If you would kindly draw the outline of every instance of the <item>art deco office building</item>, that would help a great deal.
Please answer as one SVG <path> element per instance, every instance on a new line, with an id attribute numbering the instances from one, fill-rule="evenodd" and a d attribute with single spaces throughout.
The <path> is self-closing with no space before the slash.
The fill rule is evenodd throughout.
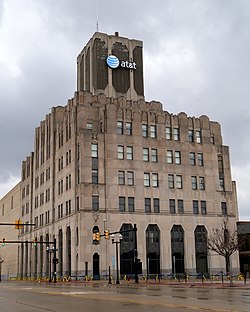
<path id="1" fill-rule="evenodd" d="M 231 227 L 235 228 L 238 215 L 235 183 L 232 181 L 228 146 L 223 145 L 220 125 L 216 122 L 210 121 L 207 116 L 189 117 L 183 112 L 175 115 L 163 110 L 162 104 L 156 101 L 146 102 L 144 98 L 142 60 L 142 42 L 121 37 L 95 33 L 78 58 L 77 91 L 65 106 L 54 107 L 35 130 L 34 151 L 22 164 L 21 198 L 21 220 L 36 224 L 35 229 L 25 228 L 20 232 L 20 241 L 31 241 L 36 237 L 39 242 L 53 241 L 56 237 L 58 252 L 57 276 L 69 275 L 76 279 L 86 275 L 99 278 L 106 274 L 110 265 L 113 273 L 116 268 L 115 246 L 103 237 L 99 242 L 93 241 L 93 233 L 99 232 L 103 234 L 105 228 L 112 232 L 131 229 L 136 225 L 137 231 L 138 257 L 140 261 L 139 269 L 145 274 L 161 274 L 189 272 L 218 272 L 225 269 L 224 259 L 208 251 L 203 238 L 205 233 L 211 233 L 212 228 L 220 226 L 223 217 L 227 216 Z M 30 244 L 23 244 L 19 252 L 19 274 L 24 277 L 35 276 L 47 276 L 49 272 L 49 257 L 45 243 L 35 247 Z M 121 274 L 134 274 L 134 248 L 135 240 L 132 232 L 125 232 L 119 247 L 119 266 Z M 232 268 L 238 270 L 237 254 L 231 257 Z"/>

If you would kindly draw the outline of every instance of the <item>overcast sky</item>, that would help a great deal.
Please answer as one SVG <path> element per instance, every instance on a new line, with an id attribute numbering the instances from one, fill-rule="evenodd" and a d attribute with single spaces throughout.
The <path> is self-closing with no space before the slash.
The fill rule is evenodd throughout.
<path id="1" fill-rule="evenodd" d="M 190 116 L 207 115 L 211 120 L 218 121 L 222 127 L 224 145 L 229 145 L 231 158 L 233 180 L 237 181 L 239 213 L 241 220 L 250 220 L 250 210 L 248 203 L 250 180 L 250 107 L 249 102 L 250 94 L 250 0 L 156 0 L 152 1 L 138 0 L 18 0 L 0 0 L 0 181 L 0 198 L 20 180 L 21 163 L 33 149 L 34 130 L 49 111 L 52 106 L 66 105 L 67 99 L 73 97 L 76 86 L 76 57 L 96 30 L 98 21 L 100 32 L 112 34 L 117 30 L 121 36 L 142 40 L 144 44 L 144 76 L 146 101 L 157 100 L 164 104 L 164 109 L 175 114 L 184 111 Z"/>

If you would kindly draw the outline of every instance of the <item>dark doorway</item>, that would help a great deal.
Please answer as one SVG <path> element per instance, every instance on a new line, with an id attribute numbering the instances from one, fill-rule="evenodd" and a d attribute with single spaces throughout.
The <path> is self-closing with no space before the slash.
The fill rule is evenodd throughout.
<path id="1" fill-rule="evenodd" d="M 120 274 L 123 275 L 127 275 L 134 274 L 134 251 L 135 247 L 134 240 L 134 231 L 130 231 L 132 232 L 126 232 L 122 233 L 123 238 L 122 238 L 120 246 Z M 120 230 L 120 231 L 124 231 L 133 230 L 133 228 L 132 224 L 123 224 Z"/>
<path id="2" fill-rule="evenodd" d="M 171 242 L 172 262 L 172 272 L 174 275 L 180 273 L 184 273 L 185 271 L 184 258 L 184 233 L 183 229 L 181 225 L 175 225 L 172 227 L 171 234 Z"/>
<path id="3" fill-rule="evenodd" d="M 147 229 L 146 232 L 146 247 L 147 267 L 147 274 L 149 278 L 152 275 L 159 275 L 160 273 L 160 231 L 157 225 L 155 224 L 150 224 Z"/>
<path id="4" fill-rule="evenodd" d="M 44 267 L 43 258 L 43 250 L 44 252 L 43 245 L 43 236 L 40 236 L 40 241 L 41 243 L 39 244 L 40 250 L 40 264 L 39 273 L 40 277 L 43 277 L 43 265 Z"/>
<path id="5" fill-rule="evenodd" d="M 99 263 L 99 258 L 100 258 L 98 254 L 99 253 L 95 253 L 93 256 L 93 279 L 95 280 L 99 280 L 100 278 Z"/>
<path id="6" fill-rule="evenodd" d="M 63 276 L 63 234 L 62 229 L 60 229 L 58 235 L 58 256 L 59 264 L 58 266 L 59 274 L 62 278 Z"/>
<path id="7" fill-rule="evenodd" d="M 66 275 L 71 276 L 71 230 L 69 226 L 68 225 L 66 232 L 66 245 L 67 255 L 66 253 L 67 261 L 67 268 Z"/>
<path id="8" fill-rule="evenodd" d="M 195 230 L 195 242 L 196 262 L 196 272 L 199 273 L 208 274 L 208 270 L 207 251 L 207 232 L 205 227 L 204 226 L 200 226 L 198 225 Z"/>

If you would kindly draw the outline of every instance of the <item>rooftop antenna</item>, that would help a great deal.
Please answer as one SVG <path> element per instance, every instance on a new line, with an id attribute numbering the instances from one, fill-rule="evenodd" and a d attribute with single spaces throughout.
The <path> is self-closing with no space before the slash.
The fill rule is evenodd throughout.
<path id="1" fill-rule="evenodd" d="M 99 30 L 98 17 L 98 0 L 96 0 L 96 29 L 97 33 Z"/>

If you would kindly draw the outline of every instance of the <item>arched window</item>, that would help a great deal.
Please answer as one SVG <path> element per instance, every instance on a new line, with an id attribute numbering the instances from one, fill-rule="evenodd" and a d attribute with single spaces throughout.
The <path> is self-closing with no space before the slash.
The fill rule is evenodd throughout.
<path id="1" fill-rule="evenodd" d="M 172 261 L 172 273 L 174 274 L 183 273 L 185 272 L 184 257 L 184 231 L 181 225 L 173 225 L 172 229 L 171 230 L 171 241 Z"/>
<path id="2" fill-rule="evenodd" d="M 39 273 L 42 278 L 43 275 L 43 263 L 44 265 L 43 261 L 44 249 L 42 241 L 43 243 L 43 236 L 40 236 L 40 240 L 41 244 L 39 244 L 40 250 L 40 268 Z"/>
<path id="3" fill-rule="evenodd" d="M 66 274 L 69 276 L 71 276 L 71 231 L 70 226 L 68 226 L 66 232 L 66 250 L 67 270 Z"/>
<path id="4" fill-rule="evenodd" d="M 120 273 L 121 275 L 125 275 L 134 274 L 134 231 L 130 231 L 132 232 L 128 232 L 122 233 L 123 238 L 122 238 L 120 246 Z M 132 224 L 123 224 L 120 230 L 121 231 L 125 231 L 132 230 L 133 228 Z"/>
<path id="5" fill-rule="evenodd" d="M 58 235 L 58 253 L 59 264 L 58 266 L 59 274 L 62 278 L 63 274 L 63 234 L 62 229 L 60 229 Z"/>
<path id="6" fill-rule="evenodd" d="M 147 229 L 146 232 L 146 247 L 147 267 L 147 274 L 149 278 L 153 273 L 153 275 L 157 274 L 156 275 L 160 274 L 160 231 L 157 225 L 155 224 L 149 224 Z"/>
<path id="7" fill-rule="evenodd" d="M 208 273 L 207 253 L 207 232 L 206 228 L 202 225 L 198 225 L 195 230 L 195 245 L 196 265 L 196 272 L 199 273 L 205 274 Z"/>

